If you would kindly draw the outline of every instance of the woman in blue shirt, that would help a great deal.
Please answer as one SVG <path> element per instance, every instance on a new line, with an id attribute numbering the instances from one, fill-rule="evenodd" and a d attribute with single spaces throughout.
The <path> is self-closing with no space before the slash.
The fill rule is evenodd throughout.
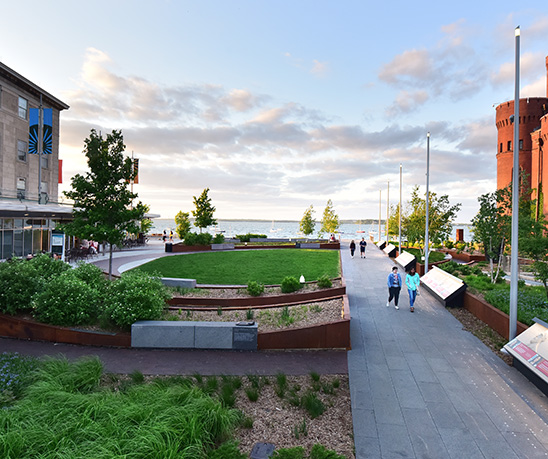
<path id="1" fill-rule="evenodd" d="M 391 301 L 394 297 L 395 309 L 399 309 L 398 303 L 402 282 L 400 274 L 398 272 L 398 268 L 394 266 L 391 273 L 388 276 L 387 283 L 389 291 L 389 297 L 386 306 L 389 307 Z"/>
<path id="2" fill-rule="evenodd" d="M 414 304 L 416 297 L 418 293 L 418 288 L 420 284 L 420 277 L 416 272 L 414 266 L 406 276 L 406 284 L 408 289 L 410 304 L 410 312 L 414 312 Z"/>

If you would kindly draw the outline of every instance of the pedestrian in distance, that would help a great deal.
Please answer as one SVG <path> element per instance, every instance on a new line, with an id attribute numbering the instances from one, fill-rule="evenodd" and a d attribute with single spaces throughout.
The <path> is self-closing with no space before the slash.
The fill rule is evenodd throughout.
<path id="1" fill-rule="evenodd" d="M 407 275 L 405 280 L 408 290 L 410 305 L 410 312 L 414 312 L 414 305 L 417 295 L 419 295 L 420 276 L 416 272 L 414 266 Z"/>
<path id="2" fill-rule="evenodd" d="M 366 258 L 366 248 L 367 244 L 363 236 L 362 239 L 359 244 L 360 246 L 360 258 Z"/>
<path id="3" fill-rule="evenodd" d="M 402 282 L 401 276 L 398 272 L 398 267 L 394 266 L 391 273 L 388 276 L 387 282 L 389 293 L 389 297 L 386 306 L 389 307 L 392 300 L 394 298 L 395 309 L 398 310 L 399 308 L 398 304 L 399 300 L 399 296 L 401 288 Z"/>
<path id="4" fill-rule="evenodd" d="M 356 248 L 356 244 L 355 244 L 354 240 L 352 240 L 349 247 L 350 247 L 351 257 L 352 258 L 354 258 L 354 253 Z"/>

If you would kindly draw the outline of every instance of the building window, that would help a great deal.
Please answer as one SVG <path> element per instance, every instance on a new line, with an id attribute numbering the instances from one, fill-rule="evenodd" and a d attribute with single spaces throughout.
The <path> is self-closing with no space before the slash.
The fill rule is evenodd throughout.
<path id="1" fill-rule="evenodd" d="M 17 190 L 17 198 L 20 199 L 25 199 L 26 195 L 26 179 L 24 178 L 17 178 L 17 186 L 16 184 Z"/>
<path id="2" fill-rule="evenodd" d="M 523 150 L 523 139 L 520 139 L 519 142 L 519 150 Z"/>
<path id="3" fill-rule="evenodd" d="M 18 116 L 26 120 L 27 118 L 28 105 L 28 101 L 25 99 L 19 96 L 18 101 Z"/>
<path id="4" fill-rule="evenodd" d="M 503 148 L 503 144 L 501 141 L 500 146 L 500 151 L 502 154 Z"/>
<path id="5" fill-rule="evenodd" d="M 507 151 L 511 151 L 512 149 L 512 141 L 508 141 L 508 144 Z"/>
<path id="6" fill-rule="evenodd" d="M 26 162 L 27 158 L 27 143 L 24 141 L 18 140 L 17 143 L 17 150 L 18 160 Z"/>
<path id="7" fill-rule="evenodd" d="M 41 155 L 41 167 L 44 169 L 48 169 L 49 165 L 49 161 L 47 155 Z"/>

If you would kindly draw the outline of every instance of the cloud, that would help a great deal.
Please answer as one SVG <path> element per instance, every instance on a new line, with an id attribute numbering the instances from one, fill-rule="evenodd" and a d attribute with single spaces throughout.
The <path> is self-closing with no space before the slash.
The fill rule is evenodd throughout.
<path id="1" fill-rule="evenodd" d="M 323 76 L 328 72 L 329 67 L 327 62 L 321 62 L 317 60 L 313 60 L 313 66 L 311 70 L 310 71 L 313 75 L 322 77 Z"/>
<path id="2" fill-rule="evenodd" d="M 405 91 L 400 91 L 394 102 L 386 110 L 386 115 L 389 117 L 395 116 L 401 113 L 408 113 L 414 111 L 420 106 L 425 104 L 429 99 L 429 95 L 427 91 L 422 90 L 413 92 Z"/>
<path id="3" fill-rule="evenodd" d="M 328 62 L 324 62 L 314 59 L 311 61 L 307 61 L 301 58 L 295 57 L 289 52 L 284 53 L 285 58 L 289 61 L 292 66 L 301 70 L 306 71 L 313 75 L 317 77 L 323 77 L 327 74 L 329 70 L 329 66 Z"/>

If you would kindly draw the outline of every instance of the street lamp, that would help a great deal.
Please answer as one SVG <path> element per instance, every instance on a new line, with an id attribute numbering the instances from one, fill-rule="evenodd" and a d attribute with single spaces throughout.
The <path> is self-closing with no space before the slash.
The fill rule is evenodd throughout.
<path id="1" fill-rule="evenodd" d="M 429 163 L 430 147 L 429 148 L 430 141 L 430 131 L 427 134 L 427 156 L 426 179 L 426 204 L 425 227 L 425 248 L 424 246 L 425 254 L 425 265 L 424 274 L 428 273 L 428 267 L 429 245 Z"/>
<path id="2" fill-rule="evenodd" d="M 402 252 L 402 247 L 401 232 L 402 228 L 401 225 L 402 205 L 402 165 L 400 162 L 400 187 L 399 208 L 399 246 L 398 253 L 401 254 Z"/>
<path id="3" fill-rule="evenodd" d="M 511 340 L 515 338 L 517 329 L 517 308 L 518 286 L 518 235 L 519 213 L 519 119 L 519 74 L 520 70 L 519 66 L 520 58 L 520 26 L 515 28 L 515 86 L 514 109 L 513 171 L 512 178 L 512 211 L 511 234 L 511 268 L 510 291 L 509 338 Z"/>

